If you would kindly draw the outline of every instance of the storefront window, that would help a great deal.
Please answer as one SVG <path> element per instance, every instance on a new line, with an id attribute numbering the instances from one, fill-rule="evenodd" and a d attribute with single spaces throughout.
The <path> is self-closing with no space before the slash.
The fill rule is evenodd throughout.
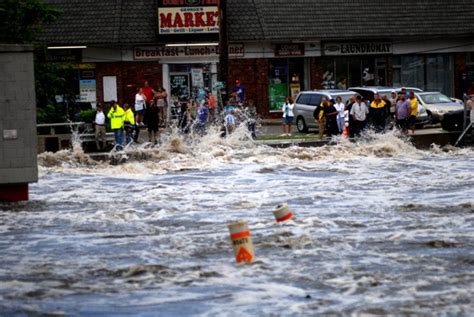
<path id="1" fill-rule="evenodd" d="M 418 88 L 425 89 L 424 78 L 424 60 L 423 56 L 401 56 L 401 63 L 402 75 L 401 80 L 402 86 L 416 87 Z"/>
<path id="2" fill-rule="evenodd" d="M 371 57 L 351 57 L 347 58 L 339 58 L 323 60 L 322 63 L 323 70 L 322 77 L 322 82 L 318 85 L 324 89 L 343 89 L 356 86 L 366 86 L 384 84 L 385 80 L 386 68 L 385 63 L 381 63 L 377 64 L 377 69 L 375 69 L 375 59 Z"/>
<path id="3" fill-rule="evenodd" d="M 269 80 L 269 87 L 268 87 L 270 111 L 280 111 L 283 104 L 288 96 L 296 97 L 300 91 L 304 89 L 304 59 L 270 59 Z"/>
<path id="4" fill-rule="evenodd" d="M 394 60 L 393 83 L 402 86 L 417 87 L 429 91 L 439 91 L 448 95 L 452 95 L 454 90 L 453 83 L 453 78 L 454 74 L 453 67 L 453 59 L 452 55 L 415 55 L 401 56 Z M 396 71 L 396 70 L 401 68 L 401 73 L 400 80 Z M 398 65 L 395 63 L 397 62 L 401 63 Z"/>
<path id="5" fill-rule="evenodd" d="M 454 72 L 453 68 L 452 55 L 435 55 L 433 56 L 429 55 L 426 59 L 426 69 L 427 73 L 426 90 L 430 90 L 439 91 L 449 95 L 453 95 L 453 76 Z"/>

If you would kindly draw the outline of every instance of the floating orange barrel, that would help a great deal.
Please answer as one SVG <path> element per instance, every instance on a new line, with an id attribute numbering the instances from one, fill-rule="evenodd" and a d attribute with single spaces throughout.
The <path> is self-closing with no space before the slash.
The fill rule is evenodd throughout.
<path id="1" fill-rule="evenodd" d="M 277 206 L 273 212 L 274 215 L 277 222 L 284 222 L 291 219 L 293 216 L 293 215 L 288 206 L 285 202 L 284 204 L 280 205 Z"/>
<path id="2" fill-rule="evenodd" d="M 230 233 L 230 237 L 232 242 L 235 256 L 237 264 L 242 262 L 249 263 L 253 262 L 255 257 L 254 252 L 253 244 L 250 236 L 250 232 L 248 228 L 248 223 L 245 221 L 241 221 L 228 225 Z"/>

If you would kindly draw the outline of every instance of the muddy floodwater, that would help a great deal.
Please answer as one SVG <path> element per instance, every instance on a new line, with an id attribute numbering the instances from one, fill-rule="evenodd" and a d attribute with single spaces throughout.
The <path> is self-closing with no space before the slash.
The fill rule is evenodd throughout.
<path id="1" fill-rule="evenodd" d="M 70 315 L 75 316 L 138 316 L 225 315 L 229 316 L 348 315 L 473 316 L 474 309 L 474 150 L 470 149 L 440 149 L 418 150 L 392 134 L 376 136 L 354 143 L 346 142 L 318 148 L 273 148 L 232 137 L 224 140 L 212 133 L 199 140 L 184 140 L 178 136 L 163 137 L 161 147 L 129 149 L 125 157 L 103 162 L 93 162 L 79 150 L 39 155 L 39 183 L 31 185 L 30 201 L 16 204 L 0 203 L 0 316 Z M 227 225 L 235 220 L 248 220 L 257 259 L 252 265 L 236 265 Z M 271 210 L 286 201 L 296 216 L 289 222 L 276 224 Z"/>

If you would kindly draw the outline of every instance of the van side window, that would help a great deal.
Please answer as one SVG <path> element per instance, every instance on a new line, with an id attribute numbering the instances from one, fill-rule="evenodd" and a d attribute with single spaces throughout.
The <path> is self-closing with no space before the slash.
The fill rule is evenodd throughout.
<path id="1" fill-rule="evenodd" d="M 301 94 L 298 99 L 297 102 L 299 104 L 303 104 L 308 105 L 310 100 L 310 95 L 308 94 Z"/>
<path id="2" fill-rule="evenodd" d="M 313 106 L 317 106 L 320 105 L 323 96 L 318 94 L 312 94 L 311 97 L 309 104 Z"/>

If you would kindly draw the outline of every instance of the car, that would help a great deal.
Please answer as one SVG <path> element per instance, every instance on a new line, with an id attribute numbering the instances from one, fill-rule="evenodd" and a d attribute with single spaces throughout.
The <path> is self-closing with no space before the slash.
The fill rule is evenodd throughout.
<path id="1" fill-rule="evenodd" d="M 416 92 L 415 95 L 417 97 L 419 104 L 426 108 L 427 113 L 430 121 L 434 123 L 438 122 L 442 122 L 445 114 L 451 112 L 464 111 L 464 106 L 458 102 L 454 101 L 449 97 L 439 92 Z"/>
<path id="2" fill-rule="evenodd" d="M 398 93 L 403 89 L 400 87 L 378 86 L 366 86 L 362 87 L 352 87 L 348 90 L 354 91 L 361 95 L 362 97 L 370 102 L 374 100 L 374 95 L 377 94 L 381 97 L 386 96 L 389 100 L 391 97 L 391 93 L 394 91 Z M 423 104 L 419 103 L 418 115 L 417 116 L 416 124 L 418 127 L 422 127 L 427 124 L 431 122 L 430 118 Z M 416 94 L 418 92 L 422 92 L 422 90 L 418 88 L 414 87 L 403 87 L 408 92 L 412 91 Z"/>
<path id="3" fill-rule="evenodd" d="M 361 95 L 365 100 L 373 101 L 374 99 L 374 95 L 377 94 L 381 97 L 386 96 L 389 100 L 391 96 L 391 92 L 394 91 L 399 92 L 400 88 L 389 87 L 385 86 L 365 86 L 363 87 L 350 87 L 349 90 L 354 91 Z"/>
<path id="4" fill-rule="evenodd" d="M 296 99 L 295 106 L 293 110 L 296 121 L 295 123 L 298 131 L 301 133 L 309 132 L 307 131 L 311 128 L 318 128 L 318 125 L 315 121 L 313 114 L 315 109 L 321 102 L 324 96 L 329 99 L 336 99 L 336 97 L 340 97 L 345 105 L 351 96 L 355 96 L 358 94 L 352 91 L 346 90 L 314 90 L 312 91 L 304 91 L 300 92 Z"/>

